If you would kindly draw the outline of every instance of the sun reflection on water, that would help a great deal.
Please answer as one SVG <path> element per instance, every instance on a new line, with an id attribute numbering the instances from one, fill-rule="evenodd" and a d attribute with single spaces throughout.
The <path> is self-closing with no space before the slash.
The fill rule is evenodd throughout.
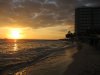
<path id="1" fill-rule="evenodd" d="M 18 46 L 15 42 L 14 46 L 13 50 L 14 48 L 14 52 L 16 52 L 18 48 Z"/>
<path id="2" fill-rule="evenodd" d="M 18 49 L 18 47 L 17 40 L 14 40 L 13 52 L 14 51 L 15 53 Z"/>

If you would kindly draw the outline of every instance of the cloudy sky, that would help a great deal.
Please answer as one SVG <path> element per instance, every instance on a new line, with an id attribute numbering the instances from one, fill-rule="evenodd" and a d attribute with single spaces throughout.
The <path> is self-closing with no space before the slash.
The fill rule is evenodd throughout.
<path id="1" fill-rule="evenodd" d="M 0 33 L 1 31 L 0 36 L 1 34 L 0 38 L 10 38 L 7 36 L 10 28 L 18 28 L 22 30 L 23 38 L 27 38 L 40 39 L 55 39 L 64 38 L 64 36 L 69 30 L 74 31 L 74 14 L 75 4 L 79 6 L 84 6 L 97 5 L 99 1 L 100 4 L 100 1 L 98 0 L 0 0 Z M 30 37 L 27 37 L 28 36 Z"/>
<path id="2" fill-rule="evenodd" d="M 100 6 L 100 0 L 77 0 L 77 4 L 76 2 L 77 6 Z"/>

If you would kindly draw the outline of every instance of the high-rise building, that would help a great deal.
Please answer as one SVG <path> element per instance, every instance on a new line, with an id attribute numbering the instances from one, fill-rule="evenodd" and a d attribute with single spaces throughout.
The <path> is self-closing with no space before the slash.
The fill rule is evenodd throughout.
<path id="1" fill-rule="evenodd" d="M 75 11 L 75 29 L 76 33 L 80 40 L 81 39 L 87 39 L 85 38 L 90 37 L 90 35 L 95 36 L 99 35 L 100 33 L 100 7 L 79 7 L 81 8 L 76 8 Z"/>

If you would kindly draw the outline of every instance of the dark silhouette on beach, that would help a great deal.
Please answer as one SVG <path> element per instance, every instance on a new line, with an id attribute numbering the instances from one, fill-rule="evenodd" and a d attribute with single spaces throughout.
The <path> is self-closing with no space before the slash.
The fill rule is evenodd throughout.
<path id="1" fill-rule="evenodd" d="M 74 33 L 73 33 L 70 31 L 68 31 L 67 35 L 66 33 L 66 38 L 73 43 L 74 41 L 75 36 Z"/>

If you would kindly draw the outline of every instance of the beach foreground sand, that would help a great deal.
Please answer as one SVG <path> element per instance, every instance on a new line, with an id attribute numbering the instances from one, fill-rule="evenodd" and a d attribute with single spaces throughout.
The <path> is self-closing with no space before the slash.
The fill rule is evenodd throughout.
<path id="1" fill-rule="evenodd" d="M 96 47 L 91 46 L 91 45 L 86 44 L 82 44 L 81 43 L 80 48 L 77 49 L 79 49 L 77 53 L 73 55 L 73 61 L 67 68 L 64 74 L 65 75 L 100 75 L 100 50 L 98 46 L 98 48 Z"/>

